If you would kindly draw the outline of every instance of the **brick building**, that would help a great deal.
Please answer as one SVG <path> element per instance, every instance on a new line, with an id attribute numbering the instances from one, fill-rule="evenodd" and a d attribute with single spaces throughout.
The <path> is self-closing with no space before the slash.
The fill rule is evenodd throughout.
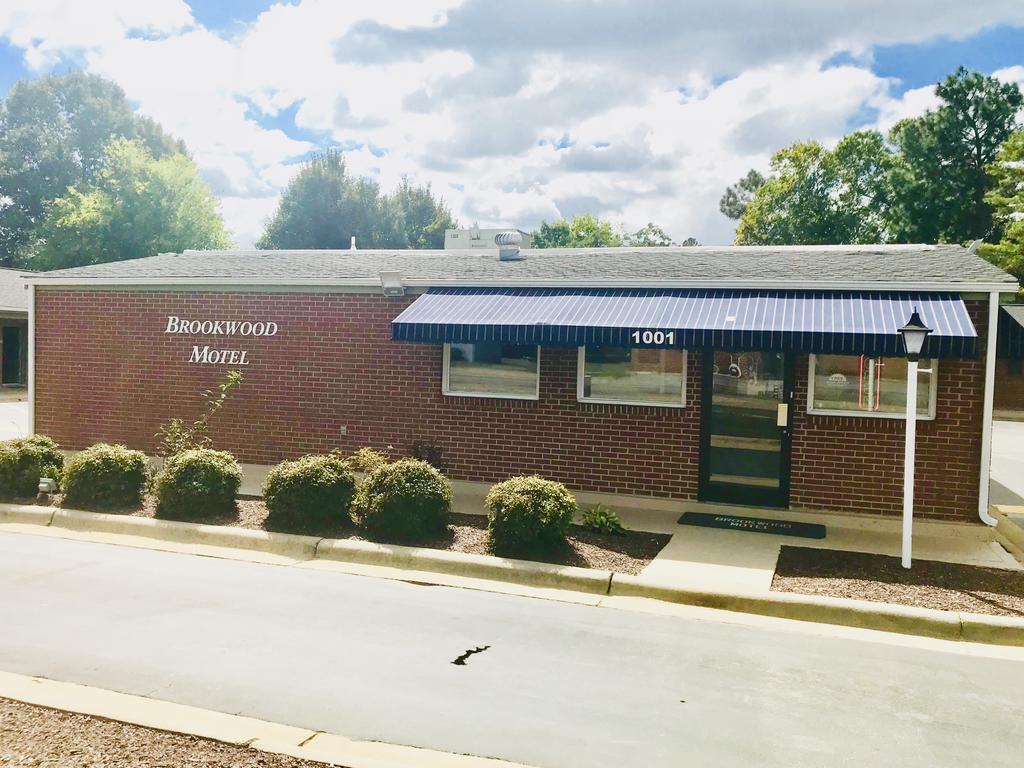
<path id="1" fill-rule="evenodd" d="M 916 512 L 927 516 L 976 520 L 987 507 L 987 465 L 995 350 L 985 340 L 1001 294 L 1016 291 L 1016 280 L 959 246 L 727 247 L 521 251 L 512 243 L 502 251 L 260 251 L 188 252 L 46 273 L 31 277 L 33 427 L 72 449 L 111 440 L 152 451 L 161 422 L 198 415 L 201 393 L 233 368 L 243 371 L 244 383 L 216 418 L 215 443 L 249 463 L 266 464 L 312 452 L 373 446 L 407 454 L 418 444 L 439 453 L 448 474 L 456 480 L 494 482 L 515 474 L 537 473 L 581 490 L 629 496 L 894 515 L 901 511 L 906 368 L 899 328 L 916 308 L 931 329 L 919 378 Z"/>

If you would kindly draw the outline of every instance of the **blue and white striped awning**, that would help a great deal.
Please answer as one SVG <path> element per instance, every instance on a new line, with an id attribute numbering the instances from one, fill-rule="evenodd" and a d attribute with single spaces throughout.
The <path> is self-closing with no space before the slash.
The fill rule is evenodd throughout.
<path id="1" fill-rule="evenodd" d="M 433 343 L 494 342 L 556 346 L 606 345 L 691 348 L 708 347 L 726 350 L 783 350 L 839 354 L 902 355 L 903 347 L 898 328 L 905 324 L 915 307 L 932 330 L 924 354 L 936 357 L 974 357 L 976 350 L 977 334 L 959 293 L 833 292 L 711 289 L 434 288 L 419 297 L 392 322 L 394 340 Z"/>

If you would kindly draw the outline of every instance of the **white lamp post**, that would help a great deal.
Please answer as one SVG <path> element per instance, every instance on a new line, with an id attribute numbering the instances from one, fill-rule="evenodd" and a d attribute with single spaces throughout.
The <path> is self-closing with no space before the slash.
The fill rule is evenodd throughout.
<path id="1" fill-rule="evenodd" d="M 924 324 L 915 308 L 906 325 L 899 329 L 902 336 L 907 360 L 906 415 L 902 548 L 902 566 L 907 569 L 911 568 L 912 517 L 913 513 L 917 402 L 918 363 L 926 338 L 933 330 Z"/>

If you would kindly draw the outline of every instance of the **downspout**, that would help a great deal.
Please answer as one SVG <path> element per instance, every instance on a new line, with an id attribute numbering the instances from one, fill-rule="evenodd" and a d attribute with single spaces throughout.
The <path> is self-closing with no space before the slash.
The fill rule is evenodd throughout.
<path id="1" fill-rule="evenodd" d="M 982 437 L 979 486 L 979 517 L 985 525 L 994 526 L 999 522 L 989 513 L 989 491 L 991 464 L 991 450 L 995 373 L 999 303 L 999 292 L 990 292 L 989 297 L 989 306 L 986 347 L 985 379 L 982 422 Z"/>
<path id="2" fill-rule="evenodd" d="M 27 363 L 28 369 L 28 432 L 31 436 L 35 431 L 35 284 L 30 283 L 27 287 L 29 292 L 28 311 L 28 359 Z"/>

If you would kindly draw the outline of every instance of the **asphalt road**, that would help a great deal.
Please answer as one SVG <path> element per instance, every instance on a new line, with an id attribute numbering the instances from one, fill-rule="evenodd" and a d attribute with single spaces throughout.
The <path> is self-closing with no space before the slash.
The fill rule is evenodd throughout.
<path id="1" fill-rule="evenodd" d="M 0 670 L 101 687 L 367 739 L 503 758 L 538 766 L 645 766 L 902 766 L 1020 766 L 1024 729 L 1024 662 L 762 627 L 754 627 L 358 577 L 310 569 L 239 562 L 26 535 L 0 534 Z M 454 664 L 466 650 L 490 646 Z"/>

